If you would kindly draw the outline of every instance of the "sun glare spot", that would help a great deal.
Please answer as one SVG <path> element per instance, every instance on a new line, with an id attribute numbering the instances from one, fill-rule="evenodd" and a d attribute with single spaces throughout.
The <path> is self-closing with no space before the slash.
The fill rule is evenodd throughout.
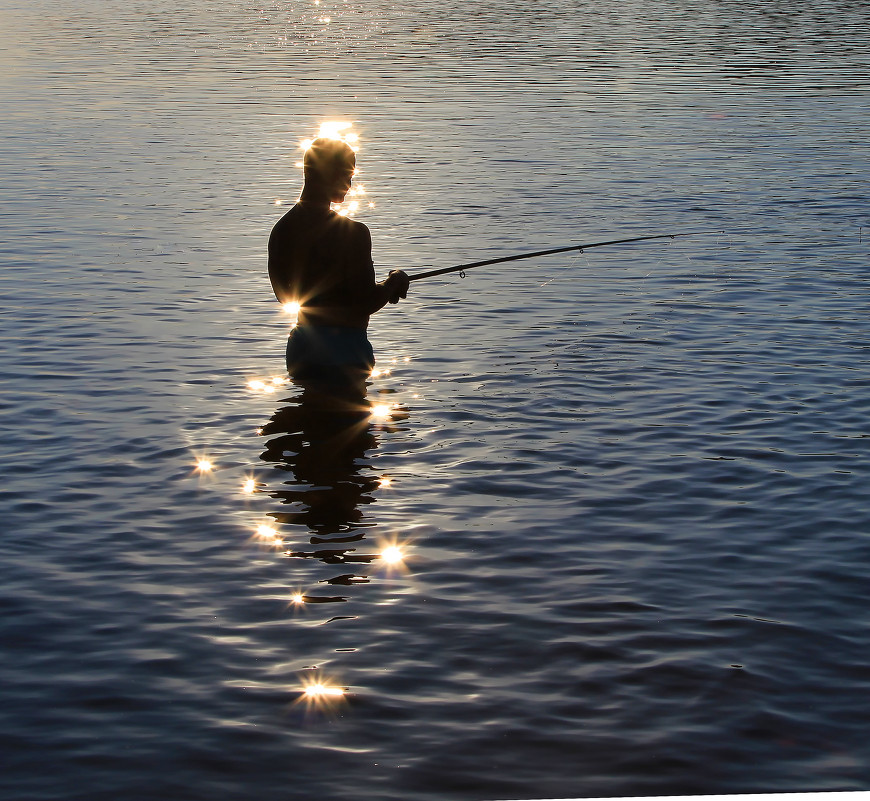
<path id="1" fill-rule="evenodd" d="M 401 550 L 398 546 L 388 546 L 380 554 L 381 559 L 386 563 L 390 565 L 400 564 L 403 560 L 404 556 Z"/>
<path id="2" fill-rule="evenodd" d="M 379 404 L 372 407 L 371 412 L 371 416 L 378 418 L 388 418 L 392 410 L 391 406 L 387 404 Z"/>
<path id="3" fill-rule="evenodd" d="M 302 593 L 296 593 L 291 596 L 291 601 L 296 604 L 304 604 L 304 597 Z"/>
<path id="4" fill-rule="evenodd" d="M 213 463 L 207 459 L 203 458 L 197 462 L 197 469 L 201 472 L 210 472 L 214 467 Z"/>
<path id="5" fill-rule="evenodd" d="M 342 135 L 342 132 L 347 130 L 352 127 L 352 123 L 344 121 L 327 121 L 322 123 L 319 130 L 318 137 L 333 139 L 341 139 L 347 142 L 347 135 Z"/>
<path id="6" fill-rule="evenodd" d="M 246 494 L 254 494 L 256 487 L 256 483 L 254 479 L 248 477 L 243 484 L 242 491 Z"/>
<path id="7" fill-rule="evenodd" d="M 247 385 L 250 389 L 255 390 L 262 390 L 265 386 L 264 382 L 260 380 L 255 379 L 249 381 Z"/>
<path id="8" fill-rule="evenodd" d="M 259 539 L 270 544 L 279 545 L 283 544 L 283 541 L 276 530 L 271 526 L 267 524 L 260 524 L 257 528 L 255 534 Z"/>
<path id="9" fill-rule="evenodd" d="M 310 706 L 315 706 L 327 710 L 334 704 L 346 701 L 346 690 L 323 676 L 312 675 L 311 677 L 302 679 L 302 692 L 299 699 Z"/>
<path id="10" fill-rule="evenodd" d="M 297 315 L 301 308 L 301 304 L 296 301 L 292 301 L 284 304 L 282 308 L 287 313 L 291 315 Z"/>
<path id="11" fill-rule="evenodd" d="M 344 689 L 338 687 L 326 685 L 320 683 L 316 683 L 305 688 L 305 694 L 312 698 L 318 698 L 326 696 L 330 696 L 335 697 L 344 695 Z"/>
<path id="12" fill-rule="evenodd" d="M 379 487 L 390 487 L 392 484 L 392 479 L 386 476 L 379 479 Z"/>

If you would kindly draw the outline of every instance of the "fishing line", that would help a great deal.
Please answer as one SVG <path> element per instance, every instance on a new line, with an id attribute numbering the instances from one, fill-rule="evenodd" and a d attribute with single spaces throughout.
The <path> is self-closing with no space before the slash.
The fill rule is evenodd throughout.
<path id="1" fill-rule="evenodd" d="M 541 284 L 538 288 L 542 288 L 562 277 L 561 273 L 575 266 L 581 255 L 583 255 L 588 267 L 588 257 L 586 257 L 584 251 L 580 250 L 578 254 L 572 257 L 568 264 L 562 266 L 559 271 L 559 274 Z"/>

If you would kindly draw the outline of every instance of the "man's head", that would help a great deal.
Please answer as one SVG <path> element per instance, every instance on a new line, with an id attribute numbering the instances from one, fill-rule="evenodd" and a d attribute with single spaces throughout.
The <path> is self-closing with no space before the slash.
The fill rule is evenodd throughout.
<path id="1" fill-rule="evenodd" d="M 342 202 L 349 188 L 355 167 L 355 154 L 351 147 L 341 140 L 325 138 L 318 138 L 313 141 L 304 154 L 303 167 L 306 188 L 327 194 L 332 202 Z"/>

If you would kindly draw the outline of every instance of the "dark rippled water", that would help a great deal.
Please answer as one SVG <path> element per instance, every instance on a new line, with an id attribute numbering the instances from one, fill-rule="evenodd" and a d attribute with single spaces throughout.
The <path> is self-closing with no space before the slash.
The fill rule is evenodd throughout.
<path id="1" fill-rule="evenodd" d="M 2 31 L 2 339 L 0 615 L 0 794 L 9 799 L 468 799 L 870 789 L 868 637 L 870 633 L 868 282 L 866 11 L 860 4 L 459 4 L 438 0 L 409 7 L 331 2 L 232 3 L 4 3 Z M 269 230 L 299 189 L 298 143 L 328 117 L 352 120 L 363 141 L 359 157 L 378 269 L 419 269 L 567 244 L 678 230 L 701 235 L 558 256 L 416 283 L 408 300 L 374 317 L 371 333 L 380 364 L 363 404 L 391 408 L 388 419 L 338 408 L 282 379 L 287 320 L 272 299 L 263 259 Z M 305 686 L 318 682 L 346 690 L 322 704 L 305 703 Z M 392 543 L 404 549 L 404 563 L 390 567 L 380 554 Z"/>

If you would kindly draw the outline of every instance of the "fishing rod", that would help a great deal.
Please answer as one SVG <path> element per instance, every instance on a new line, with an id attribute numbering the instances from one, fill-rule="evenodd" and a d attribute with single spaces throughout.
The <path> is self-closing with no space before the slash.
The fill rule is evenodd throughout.
<path id="1" fill-rule="evenodd" d="M 558 248 L 514 255 L 433 270 L 415 274 L 409 276 L 410 281 L 419 280 L 453 272 L 462 271 L 476 267 L 553 254 L 572 251 L 577 251 L 609 245 L 622 244 L 648 240 L 698 235 L 698 231 L 694 233 L 682 233 L 651 235 L 562 247 Z"/>

